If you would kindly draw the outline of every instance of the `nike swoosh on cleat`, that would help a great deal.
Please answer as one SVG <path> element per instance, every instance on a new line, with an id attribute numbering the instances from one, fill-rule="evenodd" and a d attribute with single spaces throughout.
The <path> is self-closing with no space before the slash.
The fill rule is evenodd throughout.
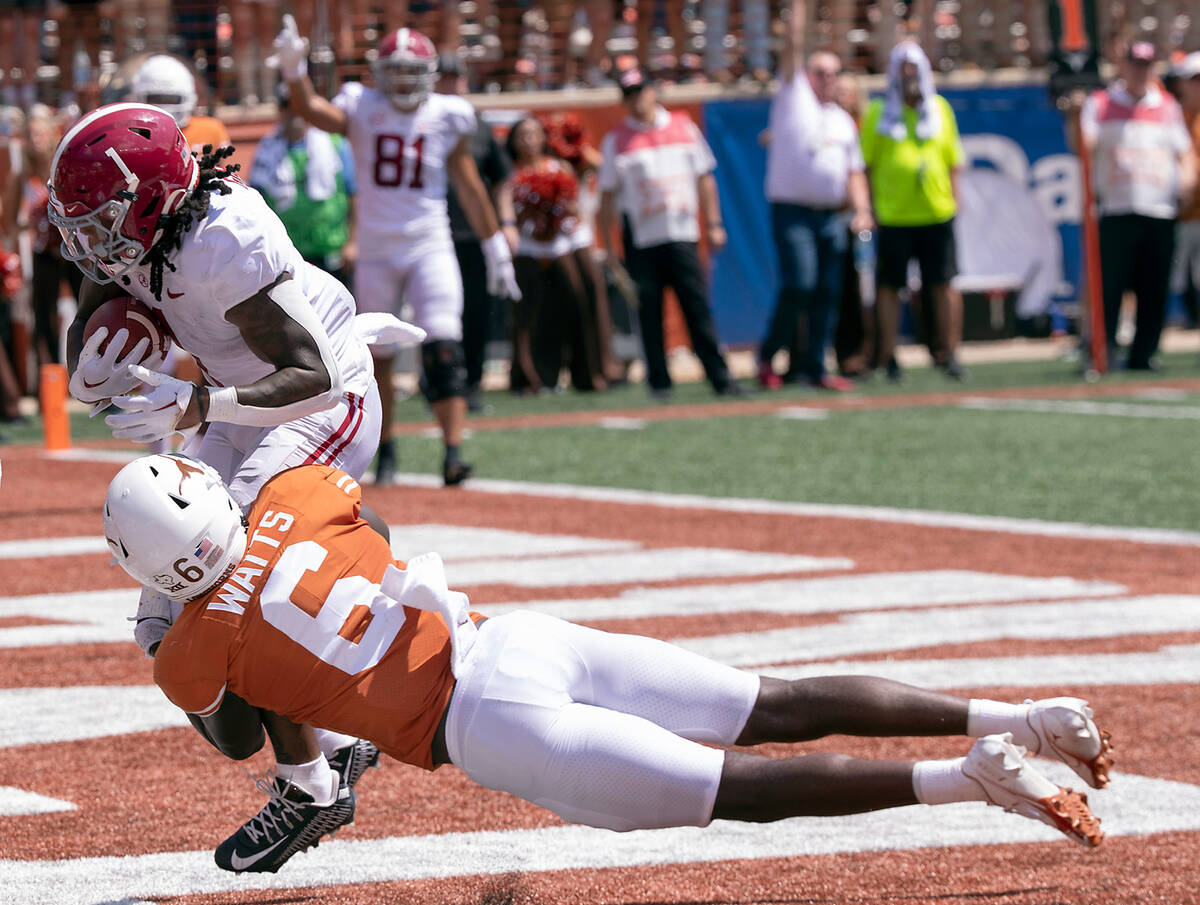
<path id="1" fill-rule="evenodd" d="M 236 850 L 231 854 L 230 862 L 235 871 L 244 871 L 258 862 L 268 855 L 275 849 L 289 840 L 285 837 L 270 847 L 251 856 L 244 858 L 238 854 Z"/>

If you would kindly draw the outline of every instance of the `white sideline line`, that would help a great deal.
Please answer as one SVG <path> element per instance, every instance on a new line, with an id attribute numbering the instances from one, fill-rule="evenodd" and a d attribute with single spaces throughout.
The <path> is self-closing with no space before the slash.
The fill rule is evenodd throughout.
<path id="1" fill-rule="evenodd" d="M 1056 846 L 1072 846 L 1049 826 L 975 802 L 935 807 L 915 806 L 844 817 L 792 819 L 764 825 L 718 821 L 703 829 L 695 827 L 618 833 L 578 826 L 325 842 L 318 848 L 293 858 L 280 874 L 229 874 L 213 867 L 211 850 L 40 861 L 0 860 L 0 878 L 7 905 L 43 905 L 48 902 L 99 905 L 176 896 L 193 896 L 251 889 L 278 889 L 561 870 L 579 870 L 712 861 L 813 856 L 859 851 L 887 851 L 1036 842 Z M 1115 774 L 1110 788 L 1090 797 L 1108 835 L 1117 837 L 1200 830 L 1200 787 L 1189 784 L 1128 774 Z M 1078 785 L 1077 776 L 1062 765 L 1038 762 L 1052 780 Z"/>
<path id="2" fill-rule="evenodd" d="M 804 503 L 717 497 L 615 488 L 477 478 L 473 478 L 464 486 L 470 491 L 508 495 L 514 494 L 682 509 L 709 509 L 719 511 L 824 518 L 833 518 L 1024 535 L 1133 542 L 1179 546 L 1200 546 L 1200 532 L 1167 529 L 1094 525 L 999 516 L 985 516 L 929 510 L 917 510 L 842 504 Z M 442 486 L 440 476 L 406 473 L 397 476 L 397 483 L 408 486 L 435 488 Z"/>
<path id="3" fill-rule="evenodd" d="M 77 810 L 75 803 L 52 798 L 10 786 L 0 786 L 0 817 L 21 816 Z"/>
<path id="4" fill-rule="evenodd" d="M 676 616 L 734 612 L 815 613 L 894 608 L 1094 596 L 1127 593 L 1123 585 L 1105 582 L 1086 582 L 1064 577 L 1042 578 L 953 570 L 858 574 L 806 579 L 789 579 L 663 588 L 635 587 L 614 597 L 576 598 L 481 604 L 479 609 L 489 616 L 528 609 L 576 622 L 593 622 L 607 619 Z"/>
<path id="5" fill-rule="evenodd" d="M 763 674 L 785 679 L 833 675 L 871 675 L 934 689 L 1017 687 L 1058 687 L 1065 693 L 1083 687 L 1200 684 L 1200 645 L 1176 645 L 1149 652 L 987 658 L 849 661 L 823 661 L 794 666 L 776 666 L 760 669 Z M 6 715 L 0 734 L 0 748 L 108 737 L 188 725 L 185 716 L 153 685 L 0 690 L 0 711 Z M 1096 699 L 1097 710 L 1102 711 L 1104 702 Z"/>
<path id="6" fill-rule="evenodd" d="M 478 492 L 508 495 L 513 494 L 688 509 L 710 509 L 721 511 L 835 518 L 1026 535 L 1130 542 L 1179 546 L 1200 546 L 1200 532 L 1167 529 L 1094 525 L 1000 516 L 986 516 L 931 510 L 920 510 L 841 504 L 782 502 L 749 498 L 740 499 L 615 488 L 478 478 L 472 478 L 464 487 Z M 142 453 L 80 448 L 70 450 L 58 457 L 84 461 L 130 461 Z M 441 488 L 441 477 L 429 474 L 404 473 L 396 476 L 396 483 L 412 487 Z"/>
<path id="7" fill-rule="evenodd" d="M 741 667 L 798 662 L 818 657 L 829 658 L 955 644 L 1013 639 L 1036 640 L 1109 638 L 1130 635 L 1200 631 L 1200 596 L 1178 595 L 1149 595 L 1143 597 L 988 606 L 848 614 L 832 624 L 671 640 L 678 646 L 719 662 Z"/>
<path id="8" fill-rule="evenodd" d="M 985 411 L 1006 411 L 1053 414 L 1063 414 L 1182 420 L 1200 420 L 1200 407 L 1108 402 L 1071 401 L 1065 400 L 1031 400 L 976 398 L 969 398 L 959 403 L 958 408 Z"/>

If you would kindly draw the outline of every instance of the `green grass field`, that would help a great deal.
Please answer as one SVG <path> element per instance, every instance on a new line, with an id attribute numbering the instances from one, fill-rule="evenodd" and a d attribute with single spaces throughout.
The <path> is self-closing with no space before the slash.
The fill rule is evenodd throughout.
<path id="1" fill-rule="evenodd" d="M 1093 399 L 1093 406 L 1119 406 L 1122 414 L 973 410 L 954 405 L 833 411 L 822 420 L 790 420 L 772 414 L 647 422 L 638 430 L 583 426 L 480 430 L 470 435 L 464 450 L 480 477 L 582 484 L 722 496 L 899 507 L 1084 522 L 1200 530 L 1200 483 L 1196 479 L 1195 451 L 1200 447 L 1200 395 L 1173 394 Z M 855 395 L 864 397 L 950 391 L 967 395 L 1006 387 L 1079 386 L 1076 367 L 1062 362 L 986 364 L 972 368 L 970 382 L 956 385 L 930 369 L 914 369 L 900 388 L 879 380 L 863 384 Z M 485 396 L 495 416 L 662 407 L 715 400 L 706 384 L 679 385 L 672 403 L 651 402 L 642 386 L 623 387 L 604 394 L 563 393 L 532 399 L 497 392 Z M 439 473 L 441 442 L 430 437 L 399 437 L 401 471 Z M 1167 356 L 1162 375 L 1117 373 L 1105 381 L 1144 384 L 1147 390 L 1170 377 L 1200 377 L 1194 355 Z M 109 437 L 102 420 L 76 415 L 71 426 L 76 442 Z M 425 403 L 413 398 L 398 405 L 398 421 L 428 421 Z M 11 442 L 39 442 L 41 426 L 36 421 L 4 431 Z M 751 396 L 803 404 L 819 399 L 811 390 L 789 389 L 776 394 Z M 1137 417 L 1138 405 L 1158 417 Z"/>

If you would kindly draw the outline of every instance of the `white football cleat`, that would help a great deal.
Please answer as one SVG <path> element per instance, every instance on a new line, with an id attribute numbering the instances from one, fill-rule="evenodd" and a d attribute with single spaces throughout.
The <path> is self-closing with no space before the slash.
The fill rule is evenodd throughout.
<path id="1" fill-rule="evenodd" d="M 1006 811 L 1044 822 L 1080 844 L 1095 847 L 1104 839 L 1099 820 L 1091 812 L 1085 795 L 1058 786 L 1038 773 L 1024 757 L 1024 749 L 1012 744 L 1012 733 L 978 738 L 967 756 L 963 768 L 963 773 L 981 787 L 989 803 L 1001 807 Z"/>
<path id="2" fill-rule="evenodd" d="M 1038 740 L 1038 745 L 1029 745 L 1028 754 L 1059 760 L 1067 765 L 1093 788 L 1105 788 L 1109 782 L 1109 772 L 1113 763 L 1111 737 L 1107 731 L 1099 729 L 1093 719 L 1093 711 L 1085 700 L 1071 697 L 1060 697 L 1036 701 L 1026 701 L 1030 706 L 1026 721 Z"/>

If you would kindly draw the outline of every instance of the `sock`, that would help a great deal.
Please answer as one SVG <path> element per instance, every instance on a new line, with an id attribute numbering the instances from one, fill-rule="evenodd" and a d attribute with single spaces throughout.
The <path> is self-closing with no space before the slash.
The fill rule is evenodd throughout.
<path id="1" fill-rule="evenodd" d="M 339 786 L 339 777 L 330 767 L 324 756 L 303 764 L 288 764 L 276 763 L 276 775 L 282 781 L 290 783 L 310 795 L 317 806 L 324 807 L 332 804 L 336 799 Z"/>
<path id="2" fill-rule="evenodd" d="M 979 784 L 965 775 L 963 768 L 966 758 L 962 757 L 953 760 L 919 761 L 913 765 L 913 787 L 915 795 L 920 802 L 927 805 L 936 805 L 975 800 L 988 800 Z"/>
<path id="3" fill-rule="evenodd" d="M 1035 749 L 1039 746 L 1039 741 L 1027 721 L 1029 703 L 1016 705 L 985 699 L 970 699 L 968 707 L 967 736 L 977 738 L 989 735 L 1012 732 L 1014 744 Z"/>
<path id="4" fill-rule="evenodd" d="M 447 444 L 445 447 L 445 463 L 448 465 L 459 461 L 460 455 L 460 449 L 459 445 L 455 445 Z"/>
<path id="5" fill-rule="evenodd" d="M 357 737 L 322 729 L 313 729 L 322 753 L 326 758 L 330 757 L 336 752 L 357 741 Z"/>

